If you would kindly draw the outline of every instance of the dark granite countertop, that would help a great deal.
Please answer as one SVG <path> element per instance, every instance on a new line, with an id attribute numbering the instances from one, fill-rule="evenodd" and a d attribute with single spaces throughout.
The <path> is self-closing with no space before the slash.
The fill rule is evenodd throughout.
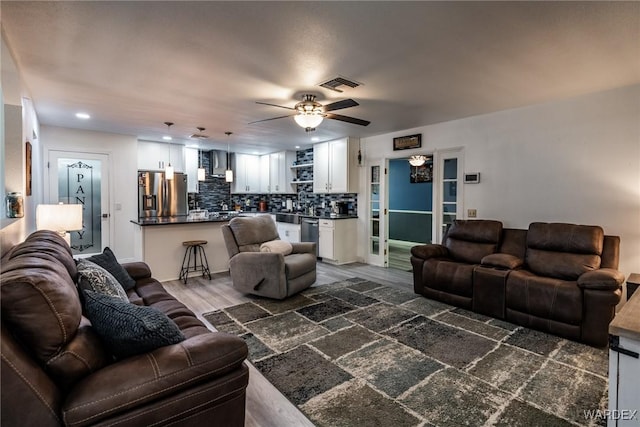
<path id="1" fill-rule="evenodd" d="M 206 219 L 192 219 L 187 216 L 164 217 L 154 218 L 140 218 L 136 220 L 131 220 L 132 223 L 142 226 L 168 225 L 175 224 L 185 224 L 210 223 L 229 222 L 232 218 L 243 215 L 232 215 L 234 216 L 225 215 L 223 216 L 215 217 L 211 216 Z"/>

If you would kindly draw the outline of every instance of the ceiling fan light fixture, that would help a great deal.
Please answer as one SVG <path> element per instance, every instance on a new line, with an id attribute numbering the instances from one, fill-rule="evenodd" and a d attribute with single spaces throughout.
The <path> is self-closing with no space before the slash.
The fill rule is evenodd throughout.
<path id="1" fill-rule="evenodd" d="M 413 155 L 409 158 L 409 162 L 411 166 L 418 167 L 424 165 L 428 159 L 428 157 L 423 155 Z"/>
<path id="2" fill-rule="evenodd" d="M 321 114 L 314 111 L 309 112 L 304 112 L 300 113 L 293 118 L 299 126 L 303 128 L 315 128 L 322 123 L 323 117 Z"/>

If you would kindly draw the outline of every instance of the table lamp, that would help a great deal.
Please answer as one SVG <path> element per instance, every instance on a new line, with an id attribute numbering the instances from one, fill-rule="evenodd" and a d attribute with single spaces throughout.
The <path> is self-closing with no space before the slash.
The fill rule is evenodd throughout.
<path id="1" fill-rule="evenodd" d="M 41 204 L 36 207 L 36 230 L 51 230 L 57 232 L 70 246 L 70 235 L 68 231 L 82 230 L 82 205 L 78 204 Z"/>

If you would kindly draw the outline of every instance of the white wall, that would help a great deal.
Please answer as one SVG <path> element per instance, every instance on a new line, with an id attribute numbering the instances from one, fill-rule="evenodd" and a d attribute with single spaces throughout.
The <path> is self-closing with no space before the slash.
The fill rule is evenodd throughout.
<path id="1" fill-rule="evenodd" d="M 501 220 L 506 227 L 525 228 L 533 221 L 560 222 L 601 225 L 606 233 L 621 236 L 620 270 L 626 274 L 640 271 L 640 84 L 563 100 L 462 119 L 363 139 L 366 159 L 404 157 L 417 153 L 428 153 L 455 147 L 464 147 L 464 171 L 481 173 L 481 184 L 464 186 L 463 207 L 477 209 L 479 218 Z M 422 133 L 422 146 L 420 150 L 392 152 L 392 137 Z M 361 180 L 360 194 L 366 194 L 366 180 Z"/>
<path id="2" fill-rule="evenodd" d="M 48 149 L 108 154 L 110 159 L 110 201 L 109 212 L 112 218 L 111 241 L 109 245 L 121 262 L 125 262 L 135 260 L 134 227 L 130 220 L 137 219 L 137 138 L 132 136 L 48 126 L 41 126 L 41 139 L 43 143 L 43 161 L 46 163 Z M 43 174 L 46 181 L 48 174 Z"/>

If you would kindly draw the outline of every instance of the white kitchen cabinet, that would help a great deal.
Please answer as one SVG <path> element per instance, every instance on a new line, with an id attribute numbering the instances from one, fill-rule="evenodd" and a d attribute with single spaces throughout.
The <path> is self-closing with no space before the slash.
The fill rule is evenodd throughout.
<path id="1" fill-rule="evenodd" d="M 316 193 L 354 193 L 358 191 L 358 177 L 357 162 L 358 140 L 355 138 L 344 138 L 317 144 L 314 145 L 313 175 L 313 191 Z"/>
<path id="2" fill-rule="evenodd" d="M 351 219 L 330 220 L 324 219 L 319 219 L 319 227 L 318 256 L 325 262 L 337 264 L 343 264 L 357 261 L 356 235 L 357 223 L 357 219 Z"/>
<path id="3" fill-rule="evenodd" d="M 640 337 L 640 295 L 637 290 L 616 315 L 609 326 L 610 341 L 609 348 L 609 384 L 608 403 L 610 416 L 607 420 L 607 427 L 626 427 L 637 426 L 640 418 L 640 387 Z"/>
<path id="4" fill-rule="evenodd" d="M 235 154 L 234 175 L 234 181 L 232 187 L 232 192 L 235 194 L 258 193 L 260 192 L 260 156 L 244 154 Z"/>
<path id="5" fill-rule="evenodd" d="M 137 150 L 137 162 L 139 170 L 164 170 L 170 161 L 176 172 L 185 172 L 183 149 L 184 151 L 184 146 L 179 144 L 173 144 L 142 141 L 138 141 Z M 171 150 L 171 154 L 169 157 L 169 150 Z"/>
<path id="6" fill-rule="evenodd" d="M 195 148 L 189 148 L 185 147 L 184 152 L 185 173 L 187 173 L 188 181 L 187 192 L 194 193 L 198 192 L 197 172 L 199 165 L 199 150 Z"/>
<path id="7" fill-rule="evenodd" d="M 280 194 L 293 193 L 291 182 L 294 177 L 291 167 L 295 159 L 295 152 L 287 151 L 284 151 L 261 156 L 261 184 L 260 182 L 261 193 Z"/>
<path id="8" fill-rule="evenodd" d="M 279 235 L 281 240 L 287 241 L 291 243 L 299 243 L 301 235 L 301 228 L 300 224 L 292 224 L 288 223 L 276 222 Z"/>
<path id="9" fill-rule="evenodd" d="M 270 154 L 260 156 L 260 193 L 266 194 L 270 192 L 270 187 L 269 183 L 270 177 Z"/>

